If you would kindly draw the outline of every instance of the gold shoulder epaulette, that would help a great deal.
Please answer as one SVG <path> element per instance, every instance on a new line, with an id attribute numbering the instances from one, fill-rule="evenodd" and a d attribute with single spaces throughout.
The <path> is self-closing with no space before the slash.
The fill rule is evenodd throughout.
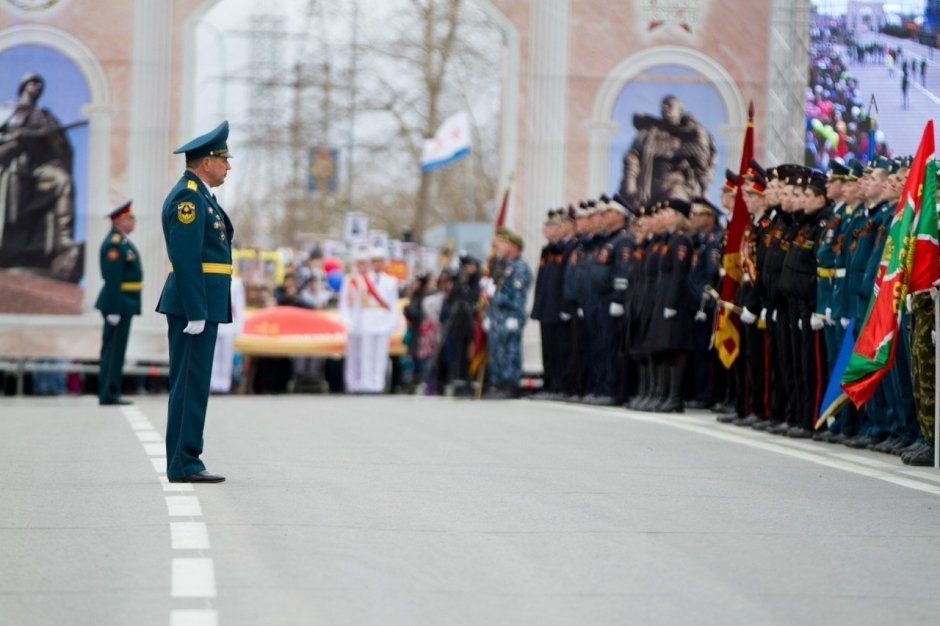
<path id="1" fill-rule="evenodd" d="M 198 185 L 195 181 L 191 180 L 187 180 L 187 188 L 194 191 L 198 190 Z"/>
<path id="2" fill-rule="evenodd" d="M 110 241 L 113 243 L 118 243 L 122 240 L 122 236 L 118 233 L 114 233 L 111 237 Z"/>

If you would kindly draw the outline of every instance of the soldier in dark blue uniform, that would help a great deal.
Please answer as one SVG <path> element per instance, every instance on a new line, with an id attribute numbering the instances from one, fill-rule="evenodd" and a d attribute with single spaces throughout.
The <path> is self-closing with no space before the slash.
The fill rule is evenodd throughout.
<path id="1" fill-rule="evenodd" d="M 212 483 L 224 481 L 223 476 L 208 473 L 200 457 L 203 450 L 203 434 L 209 391 L 212 362 L 219 323 L 231 323 L 232 224 L 210 189 L 222 185 L 230 168 L 227 141 L 229 129 L 227 120 L 210 132 L 191 141 L 174 151 L 186 155 L 186 171 L 165 199 L 162 211 L 162 222 L 167 251 L 172 267 L 157 306 L 157 311 L 167 316 L 170 359 L 170 384 L 166 440 L 167 454 L 167 476 L 170 482 L 193 482 Z"/>
<path id="2" fill-rule="evenodd" d="M 141 313 L 142 265 L 138 251 L 128 238 L 136 223 L 130 200 L 108 214 L 112 223 L 112 228 L 102 243 L 100 251 L 100 266 L 104 283 L 94 306 L 102 313 L 105 320 L 99 364 L 99 405 L 125 405 L 131 402 L 120 398 L 125 355 L 132 317 Z"/>
<path id="3" fill-rule="evenodd" d="M 564 209 L 549 210 L 544 227 L 544 231 L 547 241 L 541 252 L 539 265 L 534 288 L 533 305 L 530 318 L 539 322 L 543 371 L 543 389 L 533 396 L 534 399 L 560 399 L 564 392 L 563 384 L 565 363 L 561 350 L 564 344 L 564 332 L 568 329 L 560 316 L 562 308 L 562 292 L 564 268 L 563 262 L 565 242 L 562 242 Z"/>
<path id="4" fill-rule="evenodd" d="M 594 250 L 596 246 L 594 222 L 591 218 L 593 207 L 587 201 L 580 203 L 576 215 L 576 229 L 578 243 L 569 256 L 564 278 L 563 295 L 565 303 L 565 316 L 570 316 L 573 326 L 572 356 L 570 362 L 569 380 L 573 381 L 573 387 L 568 391 L 565 399 L 569 401 L 578 401 L 588 395 L 591 365 L 589 361 L 589 330 L 584 311 L 590 300 L 588 278 Z"/>
<path id="5" fill-rule="evenodd" d="M 704 197 L 693 198 L 690 216 L 693 247 L 692 261 L 688 276 L 689 300 L 693 316 L 693 338 L 690 398 L 685 407 L 701 409 L 712 405 L 719 397 L 717 388 L 720 364 L 716 352 L 710 347 L 710 337 L 714 322 L 714 302 L 704 294 L 706 286 L 717 290 L 722 259 L 723 230 L 719 222 L 721 210 Z"/>
<path id="6" fill-rule="evenodd" d="M 657 202 L 646 208 L 641 224 L 646 233 L 642 248 L 642 253 L 635 283 L 630 289 L 633 322 L 631 326 L 630 348 L 629 353 L 631 360 L 638 364 L 639 387 L 635 398 L 629 403 L 628 407 L 636 410 L 650 410 L 661 402 L 665 392 L 663 388 L 665 376 L 661 370 L 662 364 L 653 359 L 651 326 L 655 307 L 655 297 L 660 268 L 668 235 L 659 214 L 661 203 Z"/>

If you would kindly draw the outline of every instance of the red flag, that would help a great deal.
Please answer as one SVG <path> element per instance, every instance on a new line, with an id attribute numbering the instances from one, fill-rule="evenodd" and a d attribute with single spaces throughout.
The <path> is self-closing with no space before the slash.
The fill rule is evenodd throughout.
<path id="1" fill-rule="evenodd" d="M 751 101 L 748 111 L 748 122 L 744 138 L 734 206 L 730 222 L 727 229 L 722 261 L 722 266 L 725 272 L 721 283 L 720 296 L 723 301 L 733 302 L 738 288 L 742 280 L 739 262 L 740 251 L 743 235 L 747 227 L 749 217 L 743 195 L 743 178 L 753 157 L 754 123 L 754 105 Z M 730 368 L 740 351 L 740 336 L 739 319 L 731 317 L 731 312 L 719 306 L 716 314 L 715 331 L 715 344 L 719 358 L 726 369 Z"/>
<path id="2" fill-rule="evenodd" d="M 499 211 L 496 218 L 495 227 L 497 229 L 504 226 L 505 222 L 509 196 L 511 187 L 511 178 L 504 192 Z"/>

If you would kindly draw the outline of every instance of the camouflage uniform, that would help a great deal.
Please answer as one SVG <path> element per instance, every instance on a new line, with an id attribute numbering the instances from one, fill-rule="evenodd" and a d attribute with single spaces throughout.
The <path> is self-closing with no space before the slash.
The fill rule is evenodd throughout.
<path id="1" fill-rule="evenodd" d="M 526 299 L 528 290 L 532 282 L 532 274 L 527 264 L 520 257 L 508 262 L 490 305 L 486 310 L 486 317 L 489 321 L 488 341 L 489 351 L 489 378 L 494 387 L 515 389 L 522 375 L 522 360 L 521 343 L 522 333 L 526 319 Z M 507 328 L 507 322 L 514 318 L 517 328 Z"/>

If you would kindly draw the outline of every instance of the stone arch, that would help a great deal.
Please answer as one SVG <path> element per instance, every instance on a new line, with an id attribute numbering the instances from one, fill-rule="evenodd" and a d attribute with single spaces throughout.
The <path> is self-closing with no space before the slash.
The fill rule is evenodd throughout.
<path id="1" fill-rule="evenodd" d="M 589 136 L 589 164 L 586 194 L 609 188 L 608 169 L 610 138 L 617 130 L 616 123 L 611 120 L 615 101 L 625 85 L 646 70 L 659 65 L 679 65 L 696 71 L 709 81 L 719 94 L 728 116 L 728 122 L 718 130 L 728 147 L 728 162 L 733 163 L 740 157 L 738 145 L 747 121 L 746 106 L 742 95 L 730 73 L 714 59 L 694 49 L 678 46 L 659 46 L 643 50 L 624 59 L 612 70 L 599 89 L 595 99 L 591 118 L 584 123 Z"/>

